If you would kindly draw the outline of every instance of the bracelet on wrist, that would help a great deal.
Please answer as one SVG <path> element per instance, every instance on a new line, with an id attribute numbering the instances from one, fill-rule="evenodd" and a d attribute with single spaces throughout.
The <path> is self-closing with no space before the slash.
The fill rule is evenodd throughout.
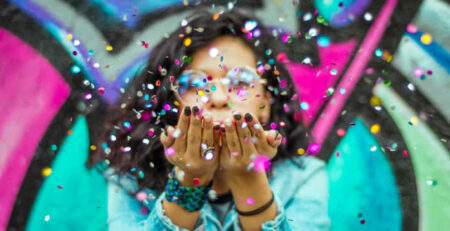
<path id="1" fill-rule="evenodd" d="M 274 201 L 274 196 L 272 191 L 272 197 L 269 202 L 268 202 L 262 206 L 254 210 L 246 212 L 240 211 L 236 208 L 236 212 L 237 211 L 239 215 L 244 216 L 250 216 L 259 214 L 263 212 L 269 208 L 272 204 Z"/>
<path id="2" fill-rule="evenodd" d="M 173 169 L 169 176 L 168 182 L 166 186 L 166 199 L 171 202 L 175 202 L 182 207 L 191 212 L 200 210 L 206 202 L 208 198 L 208 192 L 210 191 L 212 184 L 212 180 L 207 186 L 189 187 L 185 187 L 180 185 L 180 183 L 175 176 L 175 172 Z"/>

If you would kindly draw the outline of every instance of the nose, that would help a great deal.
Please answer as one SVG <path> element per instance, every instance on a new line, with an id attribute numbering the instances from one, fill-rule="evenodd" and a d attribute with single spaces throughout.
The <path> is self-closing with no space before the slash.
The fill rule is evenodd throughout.
<path id="1" fill-rule="evenodd" d="M 210 100 L 208 104 L 207 104 L 209 108 L 214 109 L 218 109 L 218 110 L 227 108 L 228 106 L 229 96 L 227 92 L 227 88 L 224 86 L 220 84 L 218 85 L 216 85 L 216 87 L 215 91 L 211 91 L 210 96 Z"/>

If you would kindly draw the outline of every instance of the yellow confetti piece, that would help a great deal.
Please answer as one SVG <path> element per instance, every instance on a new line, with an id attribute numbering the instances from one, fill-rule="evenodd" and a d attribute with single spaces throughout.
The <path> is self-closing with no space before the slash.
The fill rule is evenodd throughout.
<path id="1" fill-rule="evenodd" d="M 276 75 L 279 75 L 281 73 L 277 70 L 275 70 L 272 72 Z"/>
<path id="2" fill-rule="evenodd" d="M 379 106 L 380 106 L 382 102 L 380 98 L 376 96 L 372 96 L 370 100 L 370 104 L 372 107 Z"/>
<path id="3" fill-rule="evenodd" d="M 42 176 L 46 178 L 47 177 L 52 173 L 52 169 L 48 167 L 46 167 L 42 169 L 41 174 Z"/>
<path id="4" fill-rule="evenodd" d="M 432 36 L 430 34 L 426 33 L 422 35 L 420 39 L 423 44 L 428 45 L 432 42 Z"/>
<path id="5" fill-rule="evenodd" d="M 220 16 L 219 13 L 215 13 L 213 16 L 213 20 L 217 20 L 219 17 Z"/>
<path id="6" fill-rule="evenodd" d="M 420 120 L 416 117 L 412 117 L 409 121 L 410 124 L 413 125 L 417 124 L 419 121 Z"/>
<path id="7" fill-rule="evenodd" d="M 186 38 L 185 38 L 183 42 L 184 46 L 186 46 L 186 47 L 191 45 L 192 40 L 190 40 L 192 39 L 188 37 Z"/>
<path id="8" fill-rule="evenodd" d="M 95 151 L 97 148 L 95 145 L 90 145 L 90 150 Z"/>
<path id="9" fill-rule="evenodd" d="M 198 95 L 201 96 L 205 95 L 204 94 L 204 93 L 201 89 L 199 92 L 198 90 Z"/>
<path id="10" fill-rule="evenodd" d="M 67 40 L 69 40 L 69 41 L 73 39 L 73 38 L 72 34 L 67 34 Z"/>
<path id="11" fill-rule="evenodd" d="M 381 127 L 380 126 L 379 124 L 375 124 L 371 126 L 370 131 L 372 134 L 375 134 L 379 132 Z"/>
<path id="12" fill-rule="evenodd" d="M 297 154 L 299 155 L 303 155 L 305 152 L 306 151 L 302 148 L 300 148 L 297 150 Z"/>
<path id="13" fill-rule="evenodd" d="M 113 49 L 114 48 L 110 45 L 109 44 L 106 48 L 107 51 L 112 51 Z"/>
<path id="14" fill-rule="evenodd" d="M 174 105 L 179 106 L 180 106 L 180 103 L 178 101 L 174 101 Z"/>

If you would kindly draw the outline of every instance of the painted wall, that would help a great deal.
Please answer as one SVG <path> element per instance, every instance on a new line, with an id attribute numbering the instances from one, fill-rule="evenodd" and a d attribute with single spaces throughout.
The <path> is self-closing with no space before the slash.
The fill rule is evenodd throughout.
<path id="1" fill-rule="evenodd" d="M 335 0 L 319 1 L 277 0 L 203 1 L 182 0 L 123 1 L 115 0 L 11 0 L 0 2 L 0 186 L 0 230 L 106 230 L 106 188 L 101 168 L 86 169 L 85 164 L 90 149 L 96 149 L 93 133 L 98 129 L 107 105 L 114 104 L 133 76 L 140 71 L 152 49 L 164 35 L 175 29 L 182 19 L 199 7 L 206 7 L 218 11 L 222 8 L 240 7 L 256 15 L 280 33 L 278 37 L 290 47 L 288 67 L 300 92 L 299 102 L 304 114 L 304 123 L 311 128 L 321 148 L 317 156 L 326 161 L 330 187 L 329 212 L 333 230 L 439 230 L 450 226 L 447 216 L 450 212 L 449 146 L 450 130 L 450 77 L 450 5 L 442 0 L 407 1 Z"/>

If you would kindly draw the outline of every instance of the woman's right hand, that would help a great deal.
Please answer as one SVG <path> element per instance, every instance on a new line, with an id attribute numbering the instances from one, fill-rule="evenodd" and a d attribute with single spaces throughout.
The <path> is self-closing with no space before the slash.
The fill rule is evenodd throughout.
<path id="1" fill-rule="evenodd" d="M 187 187 L 204 186 L 209 184 L 213 177 L 214 173 L 218 166 L 219 160 L 218 156 L 219 144 L 214 142 L 216 136 L 218 138 L 218 130 L 214 129 L 211 115 L 206 113 L 202 116 L 197 105 L 191 108 L 186 106 L 181 114 L 176 127 L 169 126 L 166 130 L 167 134 L 161 133 L 160 140 L 164 147 L 167 160 L 171 163 L 176 166 L 175 170 L 175 174 L 181 185 Z M 202 155 L 203 151 L 202 147 L 215 147 L 214 155 L 212 159 L 205 159 Z"/>

